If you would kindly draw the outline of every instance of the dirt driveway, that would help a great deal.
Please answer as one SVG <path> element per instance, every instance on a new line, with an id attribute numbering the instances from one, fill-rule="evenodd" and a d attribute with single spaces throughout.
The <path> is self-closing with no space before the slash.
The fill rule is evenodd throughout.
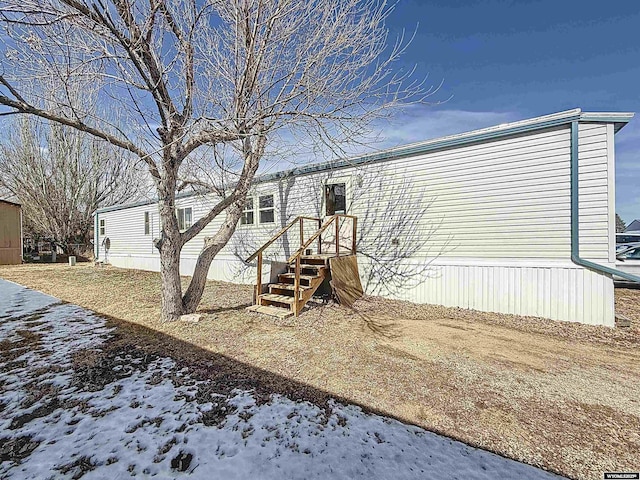
<path id="1" fill-rule="evenodd" d="M 200 323 L 159 323 L 159 279 L 157 274 L 108 268 L 51 266 L 20 266 L 0 269 L 1 276 L 130 323 L 146 326 L 190 344 L 287 379 L 297 386 L 274 384 L 273 388 L 301 398 L 321 392 L 336 397 L 524 462 L 577 478 L 602 478 L 602 471 L 640 471 L 640 329 L 637 320 L 628 329 L 612 329 L 386 300 L 373 297 L 361 299 L 351 311 L 332 304 L 308 310 L 297 319 L 278 320 L 243 311 L 250 301 L 251 287 L 210 281 L 200 310 L 207 315 Z M 640 321 L 640 290 L 617 291 L 618 310 Z"/>

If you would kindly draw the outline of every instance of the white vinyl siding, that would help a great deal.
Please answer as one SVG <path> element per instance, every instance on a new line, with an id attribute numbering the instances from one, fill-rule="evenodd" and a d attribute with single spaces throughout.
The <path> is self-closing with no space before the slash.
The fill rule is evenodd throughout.
<path id="1" fill-rule="evenodd" d="M 598 324 L 613 324 L 613 285 L 611 279 L 571 263 L 570 126 L 562 126 L 367 164 L 294 176 L 255 185 L 249 195 L 253 202 L 253 227 L 239 228 L 211 265 L 210 278 L 254 283 L 255 268 L 240 262 L 296 216 L 324 217 L 324 186 L 333 183 L 346 183 L 347 213 L 358 217 L 360 268 L 363 279 L 376 269 L 370 255 L 393 261 L 394 248 L 415 247 L 403 262 L 408 270 L 421 272 L 400 288 L 370 283 L 367 290 L 408 300 Z M 613 124 L 581 124 L 579 132 L 579 189 L 580 256 L 599 263 L 611 262 L 613 243 Z M 148 236 L 142 236 L 136 225 L 143 211 L 157 208 L 148 205 L 98 214 L 112 223 L 110 261 L 117 265 L 158 270 L 159 257 Z M 181 274 L 190 275 L 207 236 L 215 235 L 225 218 L 222 214 L 182 248 Z M 298 228 L 294 228 L 265 252 L 265 259 L 283 259 L 300 246 Z M 177 208 L 191 208 L 193 222 L 206 214 L 218 198 L 195 196 L 177 200 Z M 273 223 L 260 222 L 260 197 L 273 195 Z M 345 221 L 341 229 L 342 245 L 350 245 L 350 223 Z M 306 239 L 318 228 L 314 222 L 305 222 Z M 332 242 L 333 231 L 323 237 Z M 381 280 L 373 273 L 371 281 Z"/>
<path id="2" fill-rule="evenodd" d="M 411 215 L 430 204 L 416 227 L 399 233 L 404 235 L 401 241 L 409 242 L 430 235 L 429 246 L 414 255 L 423 258 L 444 254 L 448 257 L 493 258 L 568 258 L 570 254 L 570 134 L 568 126 L 551 130 L 435 152 L 413 157 L 342 169 L 335 173 L 341 177 L 348 175 L 360 177 L 361 182 L 352 182 L 347 212 L 357 216 L 371 231 L 371 237 L 396 217 Z M 286 218 L 291 219 L 300 214 L 319 216 L 323 182 L 331 183 L 330 176 L 323 172 L 294 178 L 286 190 Z"/>
<path id="3" fill-rule="evenodd" d="M 105 235 L 101 230 L 99 237 L 99 258 L 104 259 L 105 252 L 103 242 L 108 236 L 111 245 L 109 255 L 129 255 L 134 254 L 147 255 L 151 252 L 149 248 L 143 248 L 150 243 L 150 237 L 144 235 L 144 230 L 141 226 L 140 219 L 144 217 L 144 212 L 149 209 L 149 206 L 142 206 L 127 209 L 101 213 L 99 215 L 100 221 L 104 220 L 111 225 Z"/>
<path id="4" fill-rule="evenodd" d="M 389 167 L 389 173 L 385 172 L 389 182 L 396 181 L 396 189 L 408 188 L 422 192 L 431 202 L 417 230 L 412 234 L 418 237 L 430 233 L 429 249 L 421 252 L 424 256 L 443 255 L 454 258 L 463 257 L 480 258 L 565 258 L 569 255 L 570 223 L 569 145 L 570 137 L 568 127 L 539 133 L 424 155 Z M 414 205 L 400 202 L 400 215 L 410 213 Z"/>
<path id="5" fill-rule="evenodd" d="M 610 189 L 614 189 L 614 184 L 610 182 L 609 168 L 613 169 L 613 162 L 609 162 L 609 142 L 614 140 L 609 137 L 606 124 L 581 124 L 579 130 L 579 213 L 580 257 L 599 263 L 610 263 L 609 246 L 614 246 L 615 240 L 610 235 L 610 229 L 609 220 L 614 218 L 616 214 L 610 215 Z"/>

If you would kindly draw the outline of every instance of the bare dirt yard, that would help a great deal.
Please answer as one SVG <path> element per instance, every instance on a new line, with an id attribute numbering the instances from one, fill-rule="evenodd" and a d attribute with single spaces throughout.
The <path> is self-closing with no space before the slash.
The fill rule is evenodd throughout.
<path id="1" fill-rule="evenodd" d="M 0 276 L 108 316 L 121 328 L 121 343 L 135 341 L 136 347 L 157 354 L 166 354 L 195 366 L 202 375 L 214 376 L 219 383 L 255 389 L 257 395 L 276 392 L 322 405 L 332 398 L 362 406 L 366 410 L 387 415 L 524 462 L 574 478 L 601 478 L 604 471 L 640 471 L 640 290 L 616 290 L 616 309 L 633 320 L 631 327 L 614 329 L 387 300 L 375 297 L 361 298 L 352 310 L 332 304 L 310 308 L 299 317 L 281 320 L 244 311 L 251 301 L 251 286 L 210 281 L 199 311 L 205 315 L 199 323 L 160 323 L 160 277 L 155 273 L 88 266 L 26 265 L 0 268 Z"/>

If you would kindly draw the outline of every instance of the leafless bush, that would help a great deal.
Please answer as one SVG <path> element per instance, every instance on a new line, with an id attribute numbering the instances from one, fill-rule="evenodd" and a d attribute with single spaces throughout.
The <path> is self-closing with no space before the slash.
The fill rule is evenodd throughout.
<path id="1" fill-rule="evenodd" d="M 75 129 L 58 124 L 40 121 L 35 118 L 22 118 L 11 126 L 0 147 L 0 184 L 21 202 L 23 207 L 25 232 L 35 238 L 50 238 L 67 253 L 73 250 L 72 244 L 89 244 L 93 227 L 93 212 L 99 208 L 123 203 L 140 198 L 150 187 L 145 187 L 144 174 L 135 167 L 135 159 L 129 153 Z"/>

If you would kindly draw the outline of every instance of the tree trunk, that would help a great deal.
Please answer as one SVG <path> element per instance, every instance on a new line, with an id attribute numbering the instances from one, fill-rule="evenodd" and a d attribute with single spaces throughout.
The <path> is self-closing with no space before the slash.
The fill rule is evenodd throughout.
<path id="1" fill-rule="evenodd" d="M 198 257 L 192 278 L 182 301 L 184 307 L 185 313 L 195 313 L 196 310 L 201 300 L 206 284 L 208 271 L 213 260 L 220 249 L 216 249 L 211 246 L 205 247 Z"/>
<path id="2" fill-rule="evenodd" d="M 171 242 L 165 240 L 162 244 L 160 251 L 161 274 L 162 288 L 162 321 L 173 321 L 178 320 L 180 316 L 184 314 L 184 310 L 182 298 L 182 289 L 180 275 L 180 248 L 176 248 Z"/>
<path id="3" fill-rule="evenodd" d="M 228 242 L 235 231 L 242 212 L 242 205 L 244 205 L 244 197 L 243 195 L 241 203 L 232 204 L 228 209 L 225 221 L 218 232 L 213 237 L 205 238 L 205 246 L 199 256 L 195 268 L 191 281 L 184 296 L 183 302 L 185 313 L 194 313 L 200 303 L 206 283 L 208 271 L 213 260 L 220 251 Z"/>
<path id="4" fill-rule="evenodd" d="M 182 246 L 182 242 L 175 212 L 175 198 L 176 172 L 167 172 L 165 179 L 158 188 L 159 196 L 159 212 L 162 228 L 160 241 L 158 245 L 160 256 L 160 264 L 162 287 L 162 321 L 175 321 L 185 313 L 182 298 L 182 288 L 180 276 L 180 257 Z"/>

